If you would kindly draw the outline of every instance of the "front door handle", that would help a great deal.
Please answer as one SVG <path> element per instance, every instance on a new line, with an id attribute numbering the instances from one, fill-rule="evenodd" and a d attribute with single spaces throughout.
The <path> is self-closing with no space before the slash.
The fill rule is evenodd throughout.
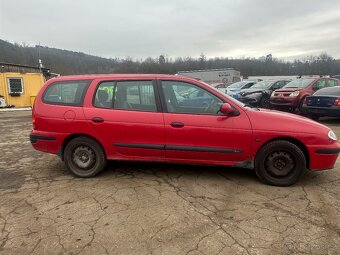
<path id="1" fill-rule="evenodd" d="M 100 123 L 104 122 L 104 119 L 99 117 L 94 117 L 93 119 L 92 117 L 92 122 L 96 123 Z"/>
<path id="2" fill-rule="evenodd" d="M 184 123 L 180 122 L 172 122 L 171 125 L 173 127 L 178 127 L 179 128 L 184 127 Z"/>

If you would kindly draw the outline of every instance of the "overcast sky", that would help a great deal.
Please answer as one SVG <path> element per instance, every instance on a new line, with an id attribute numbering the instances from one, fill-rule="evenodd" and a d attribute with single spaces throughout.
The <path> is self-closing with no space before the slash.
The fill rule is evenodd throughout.
<path id="1" fill-rule="evenodd" d="M 340 0 L 211 0 L 207 1 L 191 0 L 81 0 L 0 0 L 0 38 L 11 42 L 26 43 L 32 45 L 40 44 L 46 46 L 83 52 L 104 57 L 131 57 L 135 59 L 158 56 L 162 54 L 172 57 L 185 56 L 197 57 L 202 53 L 209 57 L 221 56 L 242 57 L 258 57 L 271 53 L 276 57 L 287 59 L 326 52 L 336 58 L 340 58 Z"/>

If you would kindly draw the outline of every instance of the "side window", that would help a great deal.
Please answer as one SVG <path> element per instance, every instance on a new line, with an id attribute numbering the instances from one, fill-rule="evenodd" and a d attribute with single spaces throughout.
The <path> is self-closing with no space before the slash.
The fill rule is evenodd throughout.
<path id="1" fill-rule="evenodd" d="M 124 110 L 143 111 L 147 111 L 156 112 L 157 110 L 155 98 L 154 89 L 152 81 L 118 81 L 114 82 L 113 81 L 109 82 L 105 82 L 101 83 L 97 89 L 96 94 L 94 99 L 94 103 L 95 107 L 116 109 Z"/>
<path id="2" fill-rule="evenodd" d="M 246 84 L 243 88 L 244 89 L 250 88 L 253 84 L 254 86 L 254 83 L 250 83 Z"/>
<path id="3" fill-rule="evenodd" d="M 327 87 L 332 87 L 337 86 L 337 82 L 334 80 L 328 80 L 327 85 Z"/>
<path id="4" fill-rule="evenodd" d="M 112 108 L 113 106 L 113 97 L 116 91 L 116 83 L 114 82 L 103 82 L 98 86 L 94 100 L 94 106 L 101 108 Z"/>
<path id="5" fill-rule="evenodd" d="M 272 91 L 273 90 L 275 90 L 280 88 L 284 85 L 281 84 L 284 84 L 280 81 L 276 82 L 271 86 Z"/>
<path id="6" fill-rule="evenodd" d="M 43 102 L 50 104 L 78 106 L 82 106 L 85 94 L 89 85 L 90 81 L 84 80 L 86 81 L 73 81 L 57 82 L 50 85 L 46 90 L 43 95 Z"/>
<path id="7" fill-rule="evenodd" d="M 217 97 L 209 92 L 203 89 L 198 86 L 184 82 L 172 81 L 162 81 L 162 87 L 166 103 L 167 111 L 171 113 L 201 114 L 213 115 L 217 114 L 222 104 L 222 100 Z"/>
<path id="8" fill-rule="evenodd" d="M 315 89 L 318 90 L 324 88 L 326 84 L 326 81 L 322 79 L 321 79 L 317 81 L 313 87 L 317 88 Z"/>

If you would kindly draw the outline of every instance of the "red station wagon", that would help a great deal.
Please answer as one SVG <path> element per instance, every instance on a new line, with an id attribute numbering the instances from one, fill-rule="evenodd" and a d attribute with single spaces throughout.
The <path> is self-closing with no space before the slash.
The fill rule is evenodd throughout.
<path id="1" fill-rule="evenodd" d="M 253 168 L 260 180 L 270 185 L 287 186 L 296 182 L 306 169 L 313 171 L 333 168 L 340 149 L 339 143 L 334 133 L 327 127 L 311 120 L 287 113 L 249 107 L 202 82 L 190 78 L 168 75 L 95 75 L 60 77 L 49 80 L 43 87 L 37 96 L 33 110 L 33 129 L 30 135 L 30 140 L 34 148 L 38 150 L 59 155 L 71 172 L 78 177 L 91 177 L 104 170 L 107 160 L 124 160 L 217 165 Z"/>

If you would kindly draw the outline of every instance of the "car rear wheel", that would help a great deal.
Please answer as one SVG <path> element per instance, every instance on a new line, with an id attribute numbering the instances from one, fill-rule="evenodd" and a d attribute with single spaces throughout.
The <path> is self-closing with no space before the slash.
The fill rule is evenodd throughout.
<path id="1" fill-rule="evenodd" d="M 91 138 L 87 137 L 77 137 L 69 142 L 66 146 L 64 152 L 64 156 L 65 164 L 68 170 L 73 174 L 78 177 L 86 178 L 95 176 L 105 168 L 107 162 L 105 154 L 102 148 L 98 142 Z"/>
<path id="2" fill-rule="evenodd" d="M 306 159 L 301 149 L 294 144 L 290 142 L 282 140 L 279 140 L 270 142 L 263 147 L 258 153 L 256 157 L 255 164 L 255 170 L 258 177 L 264 183 L 276 186 L 288 186 L 292 185 L 297 182 L 302 175 L 305 171 L 306 167 Z"/>

